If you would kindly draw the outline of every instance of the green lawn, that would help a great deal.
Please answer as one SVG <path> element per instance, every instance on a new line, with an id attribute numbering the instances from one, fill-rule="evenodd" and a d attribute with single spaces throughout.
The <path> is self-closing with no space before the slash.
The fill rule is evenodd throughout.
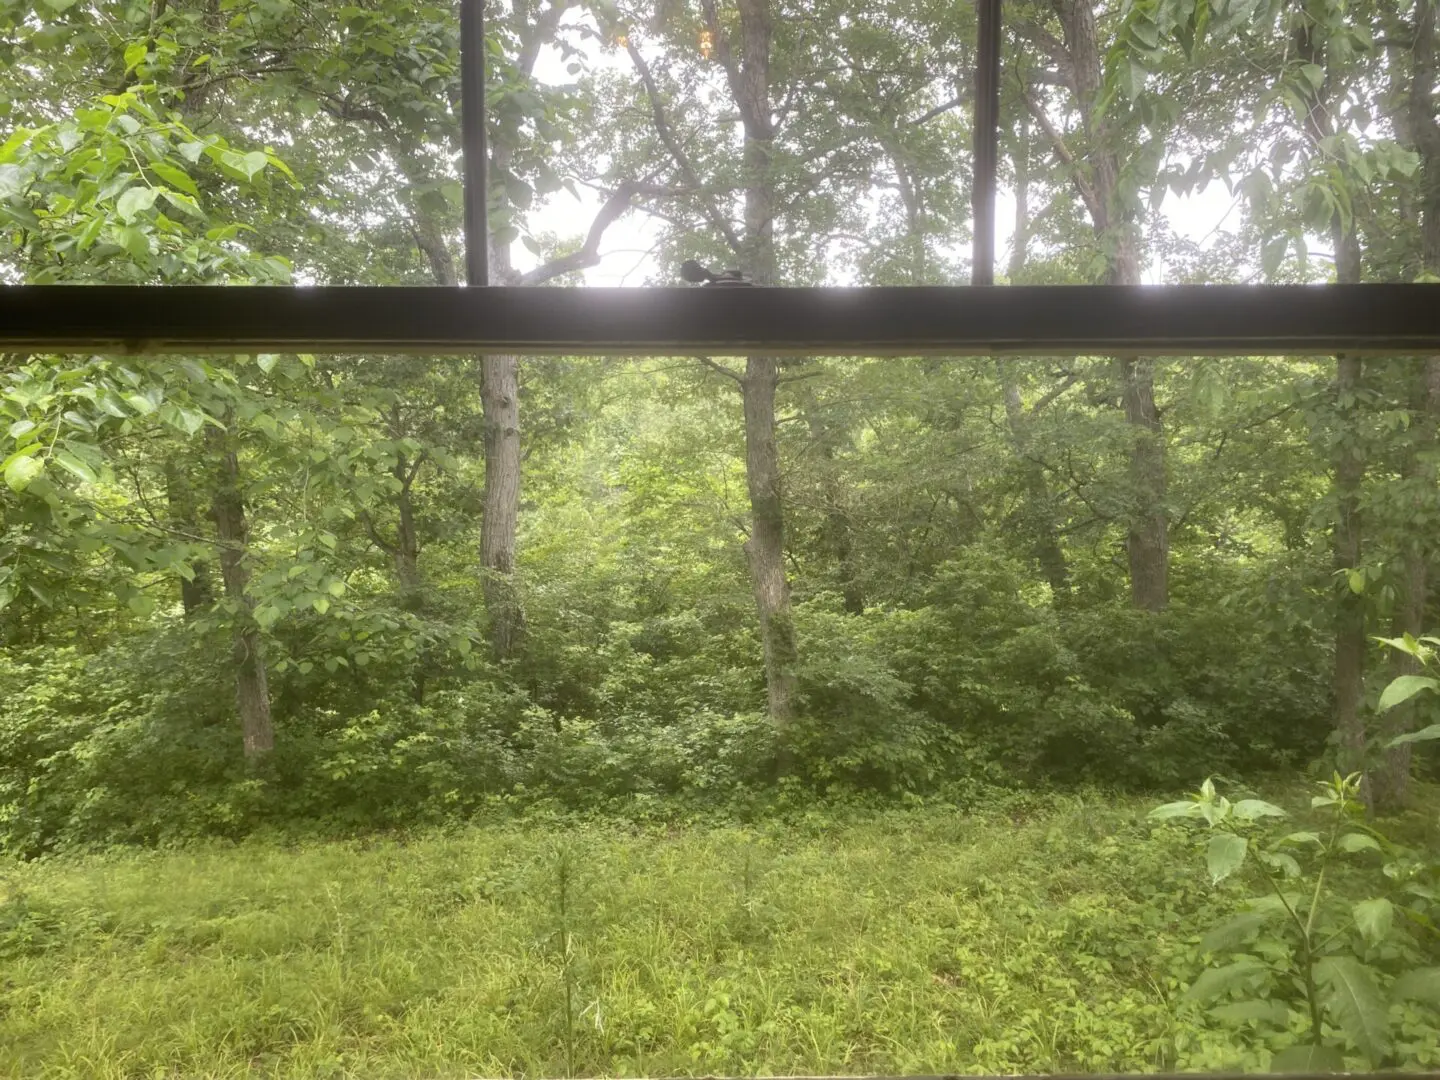
<path id="1" fill-rule="evenodd" d="M 1193 942 L 1221 908 L 1181 831 L 1152 835 L 1142 804 L 1072 798 L 1045 807 L 971 817 L 931 810 L 753 828 L 697 826 L 646 831 L 615 825 L 505 824 L 347 843 L 212 845 L 168 853 L 129 853 L 6 867 L 0 917 L 0 1074 L 19 1077 L 304 1076 L 409 1077 L 1116 1070 L 1263 1065 L 1267 1059 L 1236 1030 L 1207 1021 L 1181 994 L 1203 965 Z"/>

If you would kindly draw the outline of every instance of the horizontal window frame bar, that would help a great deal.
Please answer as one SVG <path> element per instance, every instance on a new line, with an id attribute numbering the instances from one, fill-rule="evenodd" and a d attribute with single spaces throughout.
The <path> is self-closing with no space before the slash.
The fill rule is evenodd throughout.
<path id="1" fill-rule="evenodd" d="M 637 355 L 1318 355 L 1336 352 L 1401 355 L 1440 352 L 1440 289 L 1427 284 L 1367 284 L 1300 286 L 1095 286 L 784 288 L 520 288 L 173 286 L 0 286 L 0 351 L 17 352 L 181 353 L 335 353 Z"/>

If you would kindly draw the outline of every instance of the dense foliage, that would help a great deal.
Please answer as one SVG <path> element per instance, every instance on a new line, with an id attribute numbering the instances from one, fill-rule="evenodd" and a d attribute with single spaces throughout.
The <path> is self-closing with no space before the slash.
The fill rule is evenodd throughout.
<path id="1" fill-rule="evenodd" d="M 496 802 L 633 809 L 658 799 L 746 812 L 808 793 L 973 797 L 996 786 L 1177 787 L 1204 769 L 1239 778 L 1339 765 L 1365 774 L 1367 802 L 1398 808 L 1429 744 L 1390 741 L 1434 723 L 1435 694 L 1375 708 L 1390 677 L 1419 678 L 1416 656 L 1378 643 L 1437 624 L 1428 589 L 1440 535 L 1440 362 L 1433 358 L 694 359 L 5 356 L 0 377 L 0 850 L 24 856 L 106 841 L 155 842 L 310 822 L 349 829 L 461 817 Z M 739 267 L 761 284 L 957 282 L 967 270 L 969 7 L 921 2 L 587 4 L 520 0 L 491 12 L 491 253 L 497 284 L 574 285 L 621 223 L 651 246 L 643 273 L 663 285 L 687 256 Z M 366 0 L 338 8 L 302 0 L 3 0 L 0 15 L 0 281 L 457 284 L 457 28 L 451 6 Z M 1430 6 L 1058 1 L 1006 9 L 1005 188 L 1015 211 L 1006 276 L 1012 282 L 1413 280 L 1440 272 L 1440 131 L 1433 106 L 1435 18 Z M 1223 185 L 1237 200 L 1227 225 L 1201 243 L 1164 213 L 1177 197 Z"/>

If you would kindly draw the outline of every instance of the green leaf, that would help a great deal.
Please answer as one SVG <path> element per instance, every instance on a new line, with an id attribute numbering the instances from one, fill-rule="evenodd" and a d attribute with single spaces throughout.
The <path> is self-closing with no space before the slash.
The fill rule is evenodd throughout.
<path id="1" fill-rule="evenodd" d="M 15 422 L 9 427 L 8 434 L 10 437 L 18 440 L 36 430 L 37 426 L 32 420 L 24 419 Z"/>
<path id="2" fill-rule="evenodd" d="M 145 60 L 148 55 L 148 44 L 143 41 L 137 41 L 127 46 L 124 52 L 125 72 L 129 73 Z"/>
<path id="3" fill-rule="evenodd" d="M 249 180 L 253 180 L 269 163 L 269 157 L 262 151 L 253 151 L 242 155 L 240 167 Z"/>
<path id="4" fill-rule="evenodd" d="M 1120 85 L 1121 92 L 1132 102 L 1139 98 L 1144 91 L 1149 72 L 1132 57 L 1128 57 L 1123 62 L 1119 71 Z"/>
<path id="5" fill-rule="evenodd" d="M 151 250 L 149 237 L 141 230 L 133 226 L 122 226 L 116 230 L 116 236 L 119 243 L 132 257 L 143 262 L 149 258 Z"/>
<path id="6" fill-rule="evenodd" d="M 181 407 L 178 411 L 175 426 L 189 435 L 194 435 L 204 426 L 205 418 L 202 412 Z"/>
<path id="7" fill-rule="evenodd" d="M 1281 236 L 1268 241 L 1262 246 L 1261 257 L 1261 267 L 1265 277 L 1272 277 L 1280 268 L 1289 245 L 1289 237 Z"/>
<path id="8" fill-rule="evenodd" d="M 1253 821 L 1265 817 L 1287 817 L 1287 812 L 1283 809 L 1270 803 L 1256 799 L 1244 799 L 1235 803 L 1233 810 L 1234 815 L 1242 820 Z"/>
<path id="9" fill-rule="evenodd" d="M 1317 90 L 1322 86 L 1325 80 L 1325 72 L 1319 65 L 1312 63 L 1306 63 L 1301 65 L 1299 70 L 1301 75 L 1310 85 L 1312 89 Z"/>
<path id="10" fill-rule="evenodd" d="M 54 456 L 54 461 L 82 482 L 93 484 L 97 482 L 99 478 L 92 468 L 73 454 L 65 450 L 59 450 Z"/>
<path id="11" fill-rule="evenodd" d="M 124 400 L 141 415 L 148 415 L 155 412 L 157 407 L 155 402 L 148 396 L 138 393 L 124 394 Z"/>
<path id="12" fill-rule="evenodd" d="M 1317 1046 L 1310 1044 L 1303 1044 L 1289 1047 L 1274 1056 L 1271 1061 L 1271 1072 L 1282 1073 L 1340 1073 L 1345 1071 L 1345 1063 L 1343 1055 L 1333 1047 Z"/>
<path id="13" fill-rule="evenodd" d="M 117 213 L 123 222 L 130 223 L 142 212 L 151 208 L 158 196 L 158 190 L 148 187 L 131 187 L 121 194 L 116 204 Z"/>
<path id="14" fill-rule="evenodd" d="M 105 216 L 97 215 L 87 222 L 78 235 L 77 244 L 80 250 L 85 251 L 90 249 L 99 237 L 106 223 Z"/>
<path id="15" fill-rule="evenodd" d="M 1301 874 L 1301 868 L 1298 862 L 1289 854 L 1282 852 L 1271 852 L 1257 851 L 1256 856 L 1264 865 L 1279 871 L 1287 878 L 1298 878 Z"/>
<path id="16" fill-rule="evenodd" d="M 1221 833 L 1213 837 L 1207 849 L 1207 864 L 1213 883 L 1217 884 L 1229 876 L 1242 865 L 1248 849 L 1247 839 L 1228 833 Z"/>
<path id="17" fill-rule="evenodd" d="M 190 215 L 201 219 L 205 219 L 205 213 L 196 200 L 187 194 L 167 189 L 162 189 L 159 194 L 177 208 Z"/>
<path id="18" fill-rule="evenodd" d="M 1363 937 L 1372 944 L 1378 943 L 1388 935 L 1392 927 L 1394 918 L 1394 906 L 1387 898 L 1374 898 L 1356 903 L 1352 909 L 1354 920 Z"/>
<path id="19" fill-rule="evenodd" d="M 316 612 L 323 615 L 329 610 L 330 605 L 330 601 L 329 597 L 322 595 L 316 595 L 311 603 Z"/>
<path id="20" fill-rule="evenodd" d="M 1410 743 L 1440 739 L 1440 724 L 1433 724 L 1419 731 L 1398 736 L 1387 743 L 1387 748 Z"/>
<path id="21" fill-rule="evenodd" d="M 1392 680 L 1382 693 L 1377 707 L 1381 711 L 1387 710 L 1424 691 L 1440 692 L 1440 679 L 1416 675 L 1401 675 Z"/>
<path id="22" fill-rule="evenodd" d="M 16 455 L 11 457 L 4 470 L 4 480 L 13 492 L 19 493 L 25 490 L 44 470 L 43 460 L 37 456 L 29 455 Z"/>
<path id="23" fill-rule="evenodd" d="M 1379 843 L 1373 837 L 1366 834 L 1353 832 L 1342 835 L 1336 844 L 1342 852 L 1352 853 L 1364 850 L 1381 851 Z"/>
<path id="24" fill-rule="evenodd" d="M 1422 643 L 1406 632 L 1401 638 L 1388 638 L 1378 637 L 1374 640 L 1380 643 L 1396 649 L 1412 656 L 1418 657 L 1422 655 Z"/>
<path id="25" fill-rule="evenodd" d="M 1391 992 L 1394 999 L 1403 1001 L 1412 1000 L 1426 1002 L 1440 1007 L 1440 967 L 1433 967 L 1408 971 L 1395 980 Z"/>
<path id="26" fill-rule="evenodd" d="M 1351 956 L 1329 956 L 1321 959 L 1315 966 L 1316 979 L 1325 988 L 1324 1003 L 1333 1021 L 1374 1067 L 1378 1067 L 1388 1053 L 1389 1041 L 1387 1008 L 1370 969 Z"/>
<path id="27" fill-rule="evenodd" d="M 1182 817 L 1201 817 L 1201 808 L 1199 804 L 1190 800 L 1185 800 L 1166 804 L 1152 809 L 1147 816 L 1153 820 L 1165 820 Z"/>
<path id="28" fill-rule="evenodd" d="M 1212 1000 L 1268 971 L 1267 967 L 1256 957 L 1246 955 L 1238 958 L 1230 964 L 1205 970 L 1185 994 L 1186 998 L 1201 1003 Z"/>
<path id="29" fill-rule="evenodd" d="M 0 199 L 7 199 L 17 196 L 23 191 L 25 184 L 25 173 L 15 164 L 0 164 Z"/>
<path id="30" fill-rule="evenodd" d="M 149 167 L 169 185 L 192 196 L 199 196 L 200 192 L 197 186 L 187 173 L 177 167 L 164 162 L 155 162 Z"/>
<path id="31" fill-rule="evenodd" d="M 1217 952 L 1232 948 L 1242 943 L 1252 936 L 1268 923 L 1274 920 L 1276 913 L 1272 911 L 1248 911 L 1213 928 L 1201 938 L 1200 947 L 1202 952 Z"/>
<path id="32" fill-rule="evenodd" d="M 533 201 L 533 190 L 529 184 L 518 178 L 512 176 L 506 178 L 504 182 L 504 188 L 507 198 L 520 209 L 527 209 Z"/>

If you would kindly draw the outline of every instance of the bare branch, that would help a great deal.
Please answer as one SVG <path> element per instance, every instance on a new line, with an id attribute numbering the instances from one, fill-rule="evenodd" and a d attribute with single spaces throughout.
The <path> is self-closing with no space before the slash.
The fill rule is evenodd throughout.
<path id="1" fill-rule="evenodd" d="M 1080 165 L 1041 105 L 1030 93 L 1026 92 L 1024 96 L 1028 109 L 1049 138 L 1057 158 L 1069 169 L 1072 181 L 1086 206 L 1095 224 L 1100 225 L 1106 218 L 1105 210 L 1094 189 L 1082 173 Z"/>
<path id="2" fill-rule="evenodd" d="M 742 121 L 748 129 L 756 118 L 752 116 L 741 73 L 731 50 L 728 37 L 721 25 L 714 0 L 701 0 L 701 6 L 712 40 L 715 57 L 723 68 L 734 100 L 741 114 Z"/>
<path id="3" fill-rule="evenodd" d="M 548 262 L 521 276 L 519 284 L 526 286 L 537 285 L 563 275 L 595 265 L 599 262 L 599 246 L 607 229 L 629 209 L 640 185 L 625 181 L 614 191 L 603 205 L 592 222 L 584 244 L 577 250 Z"/>
<path id="4" fill-rule="evenodd" d="M 901 121 L 901 126 L 909 127 L 921 125 L 962 105 L 967 101 L 969 96 L 968 92 L 962 92 L 949 100 L 926 111 L 914 119 Z"/>
<path id="5" fill-rule="evenodd" d="M 696 357 L 702 364 L 719 373 L 733 380 L 738 384 L 743 384 L 743 376 L 735 370 L 714 361 L 707 357 Z"/>
<path id="6" fill-rule="evenodd" d="M 1037 414 L 1071 388 L 1079 379 L 1079 374 L 1071 373 L 1064 381 L 1038 399 L 1029 411 L 1032 416 Z"/>
<path id="7" fill-rule="evenodd" d="M 625 48 L 645 87 L 657 133 L 671 154 L 686 185 L 698 190 L 702 188 L 697 171 L 679 142 L 667 118 L 659 90 L 648 65 L 633 42 L 626 37 Z M 719 231 L 733 251 L 738 254 L 742 247 L 740 237 L 721 213 L 713 198 L 701 198 L 702 210 L 713 227 Z"/>
<path id="8" fill-rule="evenodd" d="M 373 543 L 388 555 L 393 556 L 398 550 L 398 546 L 390 543 L 384 539 L 377 529 L 368 511 L 361 511 L 359 517 Z"/>
<path id="9" fill-rule="evenodd" d="M 521 33 L 522 44 L 516 67 L 526 79 L 531 78 L 541 48 L 554 40 L 558 25 L 564 15 L 573 5 L 567 0 L 557 0 L 536 17 L 526 33 Z"/>
<path id="10" fill-rule="evenodd" d="M 404 490 L 409 490 L 413 484 L 420 470 L 429 460 L 429 450 L 421 450 L 404 476 L 400 477 Z"/>

